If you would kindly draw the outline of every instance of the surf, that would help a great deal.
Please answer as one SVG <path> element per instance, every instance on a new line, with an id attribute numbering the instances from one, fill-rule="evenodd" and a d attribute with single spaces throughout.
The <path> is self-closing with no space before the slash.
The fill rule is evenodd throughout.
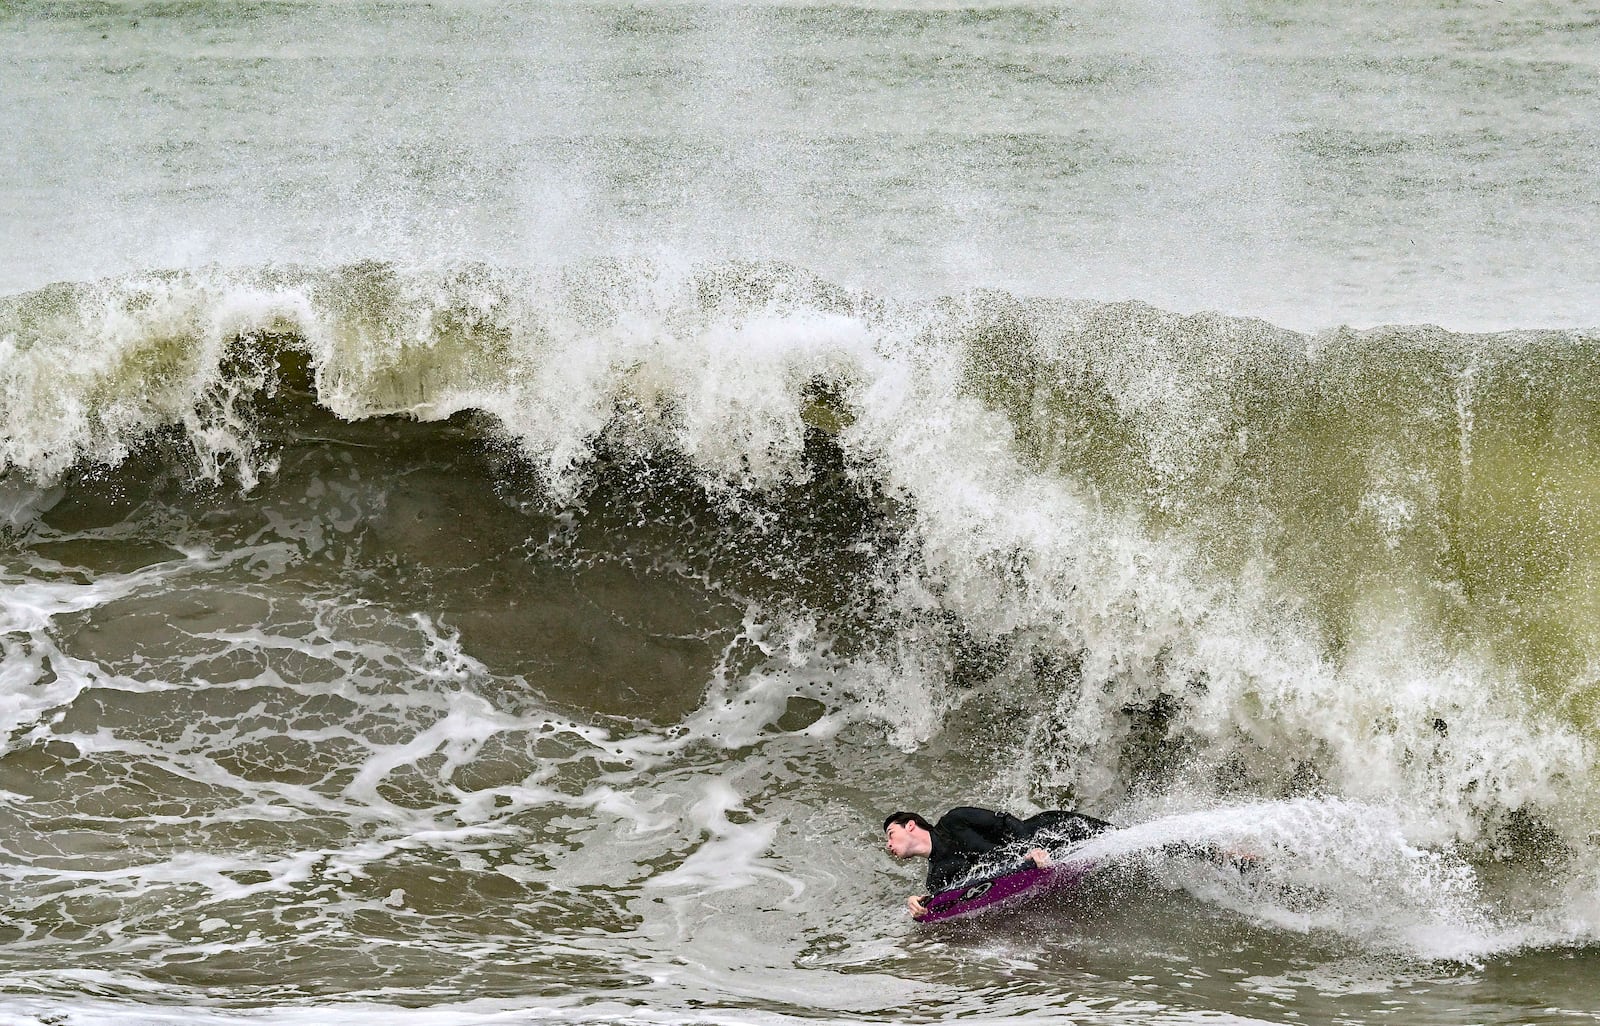
<path id="1" fill-rule="evenodd" d="M 1596 641 L 1581 595 L 1594 566 L 1575 527 L 1588 496 L 1584 438 L 1588 337 L 1557 332 L 1470 336 L 1410 327 L 1307 336 L 1252 320 L 1171 314 L 1140 305 L 1047 301 L 983 291 L 922 304 L 851 292 L 789 265 L 712 265 L 673 282 L 656 273 L 619 280 L 611 266 L 552 278 L 468 264 L 444 274 L 364 264 L 340 268 L 166 273 L 44 290 L 5 300 L 4 459 L 19 527 L 46 499 L 129 461 L 155 461 L 198 487 L 253 493 L 292 448 L 344 435 L 353 453 L 358 426 L 411 421 L 484 447 L 489 486 L 520 507 L 559 517 L 627 480 L 680 481 L 692 512 L 637 508 L 644 521 L 684 514 L 752 542 L 807 491 L 833 510 L 805 530 L 855 570 L 879 575 L 870 599 L 845 577 L 795 602 L 853 643 L 890 649 L 903 668 L 877 706 L 900 744 L 921 744 L 955 711 L 1044 687 L 1049 699 L 1021 712 L 1033 778 L 1013 784 L 1115 800 L 1143 774 L 1196 774 L 1273 793 L 1322 782 L 1354 795 L 1411 794 L 1457 838 L 1484 845 L 1524 805 L 1576 840 L 1590 807 L 1584 786 L 1543 807 L 1532 795 L 1590 762 L 1586 656 Z M 1328 730 L 1368 708 L 1360 750 Z"/>
<path id="2" fill-rule="evenodd" d="M 36 810 L 59 781 L 96 790 L 122 773 L 158 781 L 172 803 L 124 852 L 49 858 L 52 819 L 22 818 L 24 849 L 5 876 L 23 924 L 47 916 L 61 894 L 110 902 L 116 917 L 78 919 L 80 952 L 147 974 L 116 931 L 189 929 L 145 906 L 168 901 L 241 966 L 289 937 L 269 909 L 281 896 L 316 937 L 370 958 L 376 942 L 312 900 L 348 893 L 353 914 L 395 930 L 437 914 L 438 885 L 396 865 L 510 897 L 475 905 L 481 926 L 449 943 L 510 958 L 524 917 L 638 930 L 629 951 L 718 946 L 676 933 L 707 894 L 769 894 L 773 910 L 856 936 L 879 929 L 825 906 L 842 887 L 860 909 L 893 905 L 879 866 L 850 851 L 863 790 L 915 796 L 935 778 L 955 801 L 1078 806 L 1134 826 L 1095 858 L 1136 911 L 1175 901 L 1195 931 L 1221 916 L 1256 943 L 1461 965 L 1585 941 L 1593 755 L 1588 713 L 1544 696 L 1581 693 L 1586 624 L 1558 598 L 1588 572 L 1555 510 L 1582 502 L 1581 410 L 1558 397 L 1585 379 L 1587 337 L 1564 331 L 1471 337 L 1413 327 L 1305 334 L 1256 320 L 980 290 L 931 300 L 854 291 L 795 265 L 731 262 L 674 272 L 609 264 L 554 275 L 471 263 L 443 271 L 383 264 L 172 271 L 53 287 L 0 302 L 8 678 L 31 686 L 6 712 L 17 808 Z M 1255 886 L 1158 853 L 1180 840 L 1265 851 Z M 616 846 L 630 881 L 603 893 L 598 869 L 561 859 L 572 846 Z M 820 874 L 777 859 L 797 830 L 820 830 L 834 850 Z M 606 955 L 577 939 L 569 954 L 603 978 Z M 1107 913 L 1103 929 L 1138 937 L 1138 921 Z M 392 956 L 412 973 L 424 949 L 406 942 Z M 1070 916 L 1066 944 L 1103 928 Z M 1528 490 L 1515 466 L 1564 484 Z"/>

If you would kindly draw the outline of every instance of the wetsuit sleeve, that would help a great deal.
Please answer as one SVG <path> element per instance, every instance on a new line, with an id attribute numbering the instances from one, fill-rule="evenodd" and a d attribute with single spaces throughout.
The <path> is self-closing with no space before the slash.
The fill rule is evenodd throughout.
<path id="1" fill-rule="evenodd" d="M 1051 810 L 1042 812 L 1022 822 L 1025 837 L 1034 838 L 1042 834 L 1046 844 L 1077 843 L 1104 831 L 1115 828 L 1109 822 L 1074 811 Z"/>

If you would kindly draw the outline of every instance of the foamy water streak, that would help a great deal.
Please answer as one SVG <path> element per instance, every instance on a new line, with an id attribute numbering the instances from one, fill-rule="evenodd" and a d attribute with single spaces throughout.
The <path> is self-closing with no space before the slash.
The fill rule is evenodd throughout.
<path id="1" fill-rule="evenodd" d="M 263 544 L 195 563 L 165 580 L 175 619 L 164 636 L 142 631 L 140 605 L 155 596 L 156 567 L 124 587 L 110 574 L 93 596 L 40 611 L 40 602 L 14 603 L 47 656 L 7 662 L 14 694 L 35 694 L 31 732 L 11 736 L 6 807 L 10 842 L 3 870 L 13 965 L 61 951 L 108 969 L 101 984 L 65 975 L 27 988 L 68 993 L 80 986 L 107 993 L 183 992 L 217 971 L 244 979 L 288 960 L 275 982 L 240 992 L 251 1001 L 318 990 L 332 982 L 315 968 L 322 954 L 388 967 L 400 995 L 442 968 L 504 963 L 507 981 L 527 972 L 517 951 L 531 936 L 552 965 L 588 964 L 587 981 L 655 963 L 647 939 L 615 950 L 595 939 L 639 920 L 624 908 L 634 886 L 721 890 L 768 878 L 796 897 L 805 884 L 764 864 L 773 828 L 746 830 L 726 818 L 751 793 L 750 771 L 739 770 L 711 788 L 696 782 L 723 754 L 793 738 L 801 752 L 826 742 L 853 716 L 814 664 L 815 629 L 765 624 L 753 612 L 727 646 L 700 712 L 665 730 L 622 719 L 607 726 L 552 713 L 520 678 L 500 679 L 425 615 L 393 615 L 375 603 L 309 590 L 317 558 L 346 539 L 307 533 L 281 519 L 274 530 L 292 555 L 262 562 Z M 563 855 L 595 829 L 615 836 L 610 859 L 576 860 Z M 128 689 L 94 662 L 132 664 L 148 686 Z M 832 712 L 777 729 L 795 699 Z M 96 547 L 103 539 L 44 532 L 48 544 Z M 86 576 L 88 570 L 36 565 L 34 575 Z M 745 648 L 761 669 L 748 675 L 732 665 Z M 253 567 L 286 587 L 267 587 L 235 569 Z M 661 875 L 650 864 L 682 857 L 680 869 Z M 55 639 L 93 659 L 63 655 Z M 52 675 L 64 685 L 36 691 Z"/>
<path id="2" fill-rule="evenodd" d="M 1473 959 L 1524 940 L 1498 930 L 1471 867 L 1456 856 L 1415 846 L 1406 836 L 1401 817 L 1388 808 L 1329 799 L 1300 799 L 1287 802 L 1217 807 L 1150 820 L 1087 841 L 1060 856 L 1067 862 L 1080 862 L 1110 873 L 1142 866 L 1166 887 L 1178 888 L 1281 929 L 1348 935 L 1368 949 L 1424 958 Z"/>

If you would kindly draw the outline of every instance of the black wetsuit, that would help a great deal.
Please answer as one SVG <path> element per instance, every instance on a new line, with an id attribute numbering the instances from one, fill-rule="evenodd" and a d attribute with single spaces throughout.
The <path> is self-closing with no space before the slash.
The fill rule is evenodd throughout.
<path id="1" fill-rule="evenodd" d="M 1110 828 L 1110 823 L 1071 811 L 1046 811 L 1024 820 L 1002 813 L 976 807 L 959 807 L 951 810 L 938 820 L 931 831 L 932 845 L 926 884 L 929 894 L 935 894 L 962 880 L 983 862 L 993 857 L 1003 858 L 1009 854 L 1020 860 L 1029 846 L 1039 847 L 1077 842 Z M 1002 850 L 1014 846 L 1014 853 Z"/>

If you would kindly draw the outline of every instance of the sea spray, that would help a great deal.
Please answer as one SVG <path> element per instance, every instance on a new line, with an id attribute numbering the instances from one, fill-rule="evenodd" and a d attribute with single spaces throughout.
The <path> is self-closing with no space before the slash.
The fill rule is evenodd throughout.
<path id="1" fill-rule="evenodd" d="M 1285 929 L 1342 936 L 1358 940 L 1364 948 L 1426 958 L 1471 959 L 1502 946 L 1506 940 L 1487 913 L 1477 877 L 1468 863 L 1447 851 L 1418 848 L 1408 836 L 1403 818 L 1387 807 L 1324 798 L 1304 798 L 1272 803 L 1224 805 L 1151 818 L 1087 841 L 1057 857 L 1097 867 L 1094 872 L 1114 878 L 1140 873 L 1154 886 L 1188 892 L 1208 902 Z"/>

